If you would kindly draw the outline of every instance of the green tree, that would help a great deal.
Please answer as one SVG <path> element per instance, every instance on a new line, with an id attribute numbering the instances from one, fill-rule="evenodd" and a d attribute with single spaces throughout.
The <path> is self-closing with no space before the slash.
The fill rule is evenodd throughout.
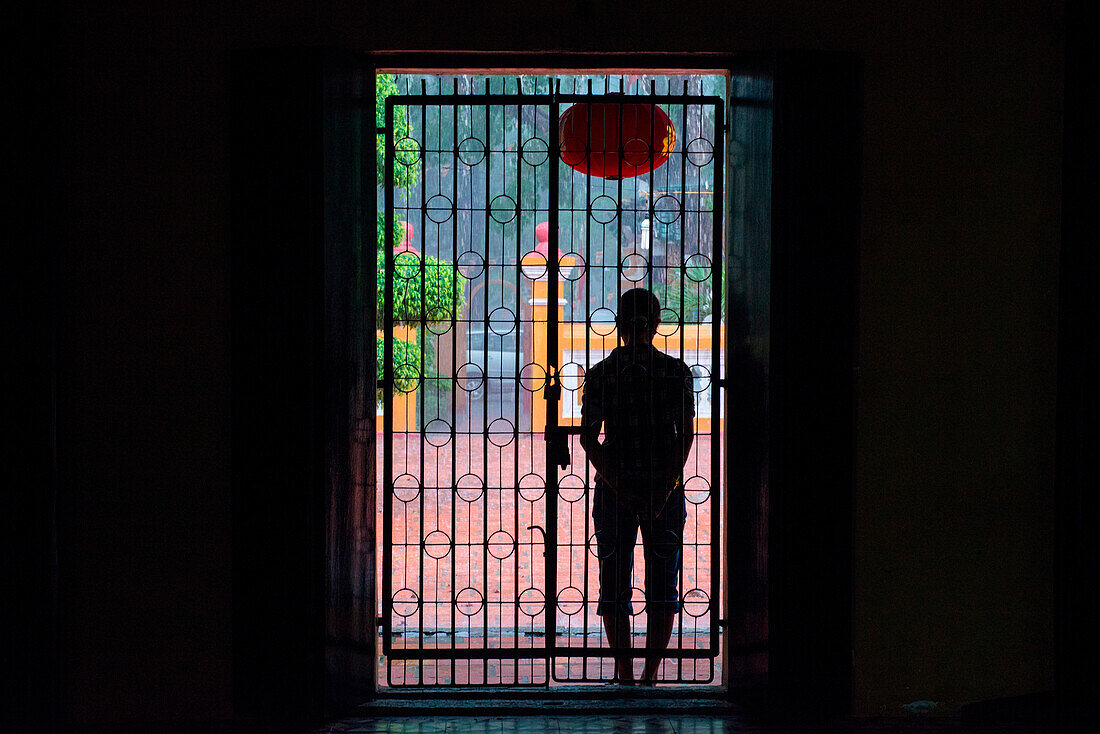
<path id="1" fill-rule="evenodd" d="M 394 107 L 393 136 L 396 151 L 395 158 L 398 164 L 394 166 L 394 177 L 393 186 L 401 188 L 410 188 L 419 181 L 420 173 L 419 166 L 411 165 L 416 160 L 415 147 L 409 136 L 410 131 L 406 107 L 398 105 Z M 385 110 L 387 98 L 400 92 L 394 75 L 382 74 L 376 76 L 376 129 L 382 129 L 385 124 Z M 376 147 L 376 166 L 377 182 L 379 186 L 385 185 L 385 135 L 378 135 Z M 410 165 L 401 165 L 402 161 Z"/>
<path id="2" fill-rule="evenodd" d="M 465 301 L 466 279 L 456 272 L 454 265 L 429 256 L 422 258 L 418 253 L 406 252 L 395 255 L 392 317 L 395 324 L 414 326 L 431 322 L 444 322 L 456 318 Z M 417 388 L 422 359 L 425 374 L 435 374 L 434 344 L 425 341 L 422 328 L 417 342 L 393 339 L 394 371 L 393 394 L 412 391 Z M 406 107 L 398 105 L 394 107 L 393 134 L 396 162 L 392 184 L 396 188 L 411 188 L 420 180 L 419 157 L 416 152 L 419 146 L 411 139 Z M 385 254 L 404 241 L 406 230 L 404 222 L 395 220 L 391 235 L 386 237 L 385 216 L 379 214 L 376 225 L 376 329 L 385 328 Z M 380 129 L 385 123 L 385 105 L 387 97 L 400 93 L 394 75 L 376 75 L 376 124 Z M 378 186 L 385 185 L 385 136 L 378 135 L 376 147 L 376 168 Z M 377 376 L 380 381 L 384 373 L 384 344 L 380 338 L 377 344 Z M 379 403 L 383 397 L 380 390 L 377 396 Z"/>

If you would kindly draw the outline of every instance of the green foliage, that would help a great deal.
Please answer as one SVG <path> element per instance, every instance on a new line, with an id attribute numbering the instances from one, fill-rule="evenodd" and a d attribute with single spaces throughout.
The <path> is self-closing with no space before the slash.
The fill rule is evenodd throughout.
<path id="1" fill-rule="evenodd" d="M 422 260 L 420 255 L 409 252 L 396 254 L 393 280 L 394 292 L 392 315 L 395 324 L 414 325 L 424 322 L 444 322 L 456 317 L 465 303 L 466 278 L 457 272 L 451 263 L 428 256 Z M 377 328 L 384 328 L 385 265 L 383 253 L 379 253 L 377 261 L 377 281 L 376 285 L 377 301 Z"/>
<path id="2" fill-rule="evenodd" d="M 406 230 L 406 226 L 404 222 L 399 220 L 394 220 L 394 230 L 392 233 L 388 247 L 387 246 L 385 234 L 385 218 L 383 214 L 378 214 L 376 227 L 377 237 L 377 244 L 376 253 L 382 253 L 401 244 L 404 239 Z"/>
<path id="3" fill-rule="evenodd" d="M 418 379 L 420 373 L 422 352 L 417 343 L 398 339 L 393 339 L 394 383 L 393 396 L 413 390 L 417 387 Z M 377 337 L 376 344 L 376 378 L 380 383 L 384 377 L 384 342 L 382 337 Z M 381 388 L 376 393 L 377 402 L 381 403 L 384 397 Z"/>
<path id="4" fill-rule="evenodd" d="M 685 324 L 699 322 L 713 313 L 712 286 L 710 268 L 690 266 L 686 268 L 686 275 L 680 281 L 663 284 L 655 283 L 653 290 L 663 307 L 679 314 L 682 291 Z"/>
<path id="5" fill-rule="evenodd" d="M 409 126 L 407 116 L 407 108 L 403 106 L 394 106 L 393 135 L 396 148 L 393 185 L 399 188 L 408 188 L 416 184 L 419 179 L 420 169 L 417 155 L 410 153 L 410 148 L 414 147 L 409 139 Z M 395 75 L 376 75 L 376 128 L 382 128 L 385 124 L 385 102 L 388 97 L 399 93 Z M 376 162 L 377 182 L 380 186 L 385 184 L 385 137 L 378 134 L 376 148 Z"/>

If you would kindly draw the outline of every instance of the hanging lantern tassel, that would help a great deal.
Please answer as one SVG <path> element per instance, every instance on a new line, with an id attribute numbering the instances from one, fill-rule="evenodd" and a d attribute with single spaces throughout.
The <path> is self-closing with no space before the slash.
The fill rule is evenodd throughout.
<path id="1" fill-rule="evenodd" d="M 671 119 L 658 105 L 644 102 L 582 102 L 569 107 L 559 118 L 560 157 L 562 161 L 579 172 L 611 180 L 634 177 L 657 169 L 667 161 L 675 145 L 676 135 Z M 622 134 L 620 139 L 620 120 Z"/>

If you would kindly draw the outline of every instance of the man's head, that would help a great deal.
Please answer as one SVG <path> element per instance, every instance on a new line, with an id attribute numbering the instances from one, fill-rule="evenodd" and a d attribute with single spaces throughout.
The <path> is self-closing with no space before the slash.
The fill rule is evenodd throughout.
<path id="1" fill-rule="evenodd" d="M 616 323 L 623 340 L 628 344 L 639 343 L 651 343 L 660 322 L 660 304 L 656 296 L 645 288 L 636 288 L 624 292 L 619 299 Z"/>

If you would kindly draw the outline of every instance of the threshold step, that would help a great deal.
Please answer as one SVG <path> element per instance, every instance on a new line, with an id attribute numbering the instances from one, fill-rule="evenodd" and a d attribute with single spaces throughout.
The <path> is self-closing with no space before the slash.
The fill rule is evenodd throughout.
<path id="1" fill-rule="evenodd" d="M 657 712 L 696 713 L 712 715 L 730 713 L 734 708 L 729 701 L 713 698 L 696 698 L 662 695 L 660 689 L 647 689 L 640 695 L 630 687 L 606 686 L 602 691 L 586 691 L 584 696 L 563 695 L 554 691 L 524 698 L 478 698 L 475 693 L 462 699 L 435 697 L 398 698 L 379 698 L 366 702 L 359 707 L 360 715 L 369 716 L 510 715 L 535 714 L 547 715 L 592 714 L 596 705 L 601 713 L 644 713 Z"/>

